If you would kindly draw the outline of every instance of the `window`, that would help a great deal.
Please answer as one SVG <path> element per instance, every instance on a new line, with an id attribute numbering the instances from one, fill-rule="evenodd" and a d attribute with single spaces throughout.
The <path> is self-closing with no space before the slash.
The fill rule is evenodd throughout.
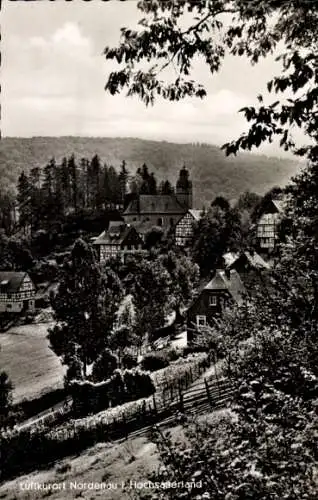
<path id="1" fill-rule="evenodd" d="M 160 228 L 163 224 L 163 220 L 160 216 L 160 218 L 158 218 L 157 224 Z"/>
<path id="2" fill-rule="evenodd" d="M 217 306 L 217 298 L 214 294 L 213 296 L 210 296 L 209 299 L 209 305 L 212 306 Z"/>
<path id="3" fill-rule="evenodd" d="M 197 315 L 196 318 L 196 322 L 198 327 L 206 326 L 206 316 L 204 315 Z"/>

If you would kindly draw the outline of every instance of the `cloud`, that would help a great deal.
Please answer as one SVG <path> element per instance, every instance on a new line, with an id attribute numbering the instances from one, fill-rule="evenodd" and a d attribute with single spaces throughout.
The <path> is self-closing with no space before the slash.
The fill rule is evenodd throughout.
<path id="1" fill-rule="evenodd" d="M 208 96 L 203 100 L 189 98 L 178 102 L 157 101 L 154 106 L 148 108 L 136 98 L 127 98 L 123 95 L 111 96 L 103 90 L 111 65 L 101 56 L 104 46 L 117 44 L 120 26 L 134 26 L 138 18 L 135 2 L 121 3 L 109 2 L 81 3 L 74 5 L 63 2 L 35 2 L 32 23 L 23 23 L 27 11 L 19 8 L 12 1 L 4 10 L 7 33 L 2 43 L 2 135 L 19 135 L 23 136 L 42 135 L 136 136 L 155 139 L 183 142 L 202 141 L 221 144 L 238 136 L 246 126 L 244 119 L 238 112 L 241 107 L 255 103 L 255 96 L 262 90 L 260 86 L 273 71 L 273 62 L 269 61 L 253 69 L 244 60 L 231 58 L 225 61 L 221 71 L 212 77 L 204 64 L 196 64 L 193 77 L 207 86 Z"/>

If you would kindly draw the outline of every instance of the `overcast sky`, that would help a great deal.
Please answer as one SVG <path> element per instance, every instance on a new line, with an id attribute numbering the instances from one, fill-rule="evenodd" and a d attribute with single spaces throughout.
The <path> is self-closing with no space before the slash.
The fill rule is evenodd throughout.
<path id="1" fill-rule="evenodd" d="M 94 136 L 125 136 L 182 142 L 199 141 L 220 144 L 237 137 L 246 127 L 244 120 L 237 112 L 243 106 L 255 103 L 257 95 L 265 90 L 267 81 L 276 73 L 278 64 L 271 58 L 252 68 L 244 59 L 227 58 L 219 74 L 211 76 L 203 65 L 197 68 L 194 76 L 207 86 L 209 96 L 203 100 L 191 99 L 176 103 L 158 102 L 152 107 L 148 108 L 136 98 L 128 98 L 123 95 L 114 97 L 105 93 L 104 88 L 111 65 L 104 60 L 102 52 L 106 45 L 115 45 L 119 38 L 119 29 L 123 26 L 136 26 L 138 19 L 137 0 L 131 0 L 125 3 L 114 0 L 110 2 L 57 1 L 13 2 L 4 0 L 2 10 L 2 93 L 1 97 L 2 113 L 2 136 L 28 136 L 40 135 L 53 136 L 71 135 Z M 278 154 L 278 147 L 266 146 L 265 151 L 272 154 Z"/>

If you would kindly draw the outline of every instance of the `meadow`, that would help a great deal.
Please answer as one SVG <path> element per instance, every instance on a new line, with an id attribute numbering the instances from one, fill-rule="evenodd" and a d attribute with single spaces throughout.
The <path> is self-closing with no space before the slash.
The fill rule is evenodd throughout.
<path id="1" fill-rule="evenodd" d="M 47 339 L 47 330 L 51 323 L 40 323 L 13 327 L 6 332 L 0 334 L 0 369 L 7 372 L 14 386 L 13 397 L 14 404 L 24 399 L 29 399 L 36 398 L 51 390 L 63 387 L 63 382 L 64 368 L 61 364 L 59 359 L 49 347 L 49 343 Z"/>

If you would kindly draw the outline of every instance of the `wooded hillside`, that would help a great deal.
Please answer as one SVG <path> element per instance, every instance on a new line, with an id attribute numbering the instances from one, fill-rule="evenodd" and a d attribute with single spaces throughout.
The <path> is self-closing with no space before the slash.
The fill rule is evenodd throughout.
<path id="1" fill-rule="evenodd" d="M 191 172 L 191 176 L 194 182 L 194 205 L 199 208 L 204 204 L 209 204 L 216 195 L 222 195 L 230 199 L 234 199 L 245 190 L 250 190 L 262 194 L 275 185 L 284 185 L 290 177 L 296 173 L 299 167 L 298 163 L 294 161 L 261 155 L 241 154 L 236 157 L 226 158 L 223 152 L 216 146 L 149 141 L 129 138 L 96 138 L 74 137 L 37 137 L 33 138 L 5 138 L 1 140 L 0 155 L 0 177 L 2 185 L 14 189 L 19 175 L 24 169 L 27 173 L 35 166 L 43 167 L 53 155 L 57 160 L 74 153 L 77 159 L 84 157 L 92 157 L 95 153 L 99 155 L 102 161 L 117 168 L 124 159 L 131 174 L 144 163 L 154 172 L 159 181 L 167 178 L 174 183 L 180 168 L 185 163 Z"/>

